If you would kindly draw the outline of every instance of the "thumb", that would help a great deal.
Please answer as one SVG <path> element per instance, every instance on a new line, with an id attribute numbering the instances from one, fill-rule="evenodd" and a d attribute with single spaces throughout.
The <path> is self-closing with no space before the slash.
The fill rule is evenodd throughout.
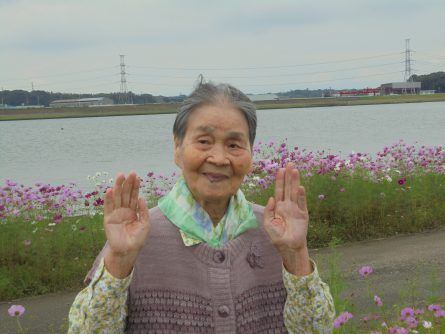
<path id="1" fill-rule="evenodd" d="M 144 198 L 140 197 L 138 200 L 138 211 L 140 220 L 144 225 L 148 225 L 149 221 L 149 211 L 145 202 Z"/>

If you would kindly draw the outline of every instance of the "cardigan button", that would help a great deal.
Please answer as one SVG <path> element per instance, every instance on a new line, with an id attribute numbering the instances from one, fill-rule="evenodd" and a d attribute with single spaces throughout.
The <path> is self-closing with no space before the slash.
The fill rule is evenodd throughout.
<path id="1" fill-rule="evenodd" d="M 224 318 L 228 317 L 229 313 L 230 310 L 229 310 L 228 306 L 224 305 L 222 305 L 218 307 L 218 312 L 219 316 L 220 316 Z"/>
<path id="2" fill-rule="evenodd" d="M 225 258 L 225 255 L 223 251 L 218 251 L 220 250 L 216 251 L 215 250 L 213 257 L 214 262 L 219 263 L 220 263 L 224 262 Z"/>

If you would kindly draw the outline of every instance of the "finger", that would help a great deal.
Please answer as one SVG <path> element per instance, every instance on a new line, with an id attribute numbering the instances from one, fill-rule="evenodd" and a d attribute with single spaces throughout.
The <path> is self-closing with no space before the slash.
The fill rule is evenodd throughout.
<path id="1" fill-rule="evenodd" d="M 292 163 L 288 163 L 286 166 L 285 170 L 284 185 L 284 200 L 291 200 L 291 193 L 293 184 L 292 183 L 292 177 L 293 165 Z"/>
<path id="2" fill-rule="evenodd" d="M 264 218 L 265 224 L 266 224 L 273 220 L 275 213 L 274 215 L 275 207 L 275 201 L 273 197 L 270 197 L 264 209 Z"/>
<path id="3" fill-rule="evenodd" d="M 303 186 L 299 186 L 298 189 L 298 202 L 297 202 L 300 209 L 306 212 L 307 212 L 307 205 L 305 189 Z"/>
<path id="4" fill-rule="evenodd" d="M 138 212 L 140 220 L 142 223 L 147 224 L 149 223 L 149 211 L 146 204 L 145 199 L 143 199 L 142 197 L 138 199 Z"/>
<path id="5" fill-rule="evenodd" d="M 140 181 L 139 176 L 138 178 L 136 174 L 135 182 L 134 180 L 133 187 L 130 198 L 130 203 L 129 207 L 134 210 L 137 208 L 138 200 L 140 185 Z"/>
<path id="6" fill-rule="evenodd" d="M 299 193 L 300 179 L 298 170 L 294 169 L 292 171 L 292 185 L 291 194 L 290 198 L 292 202 L 296 202 L 298 201 Z"/>
<path id="7" fill-rule="evenodd" d="M 121 207 L 122 205 L 121 192 L 122 194 L 122 185 L 125 180 L 125 176 L 123 174 L 119 173 L 116 178 L 115 185 L 112 192 L 113 196 L 114 208 L 117 209 Z"/>
<path id="8" fill-rule="evenodd" d="M 133 172 L 131 172 L 128 176 L 123 185 L 122 192 L 122 206 L 125 207 L 129 207 L 130 203 L 130 197 L 132 192 L 134 180 L 135 180 L 135 173 Z"/>
<path id="9" fill-rule="evenodd" d="M 285 170 L 284 168 L 280 168 L 277 173 L 276 177 L 275 188 L 275 198 L 274 198 L 276 202 L 283 201 L 284 199 L 284 176 Z"/>
<path id="10" fill-rule="evenodd" d="M 113 193 L 112 188 L 108 188 L 106 191 L 104 199 L 104 215 L 106 216 L 112 213 L 113 209 Z"/>

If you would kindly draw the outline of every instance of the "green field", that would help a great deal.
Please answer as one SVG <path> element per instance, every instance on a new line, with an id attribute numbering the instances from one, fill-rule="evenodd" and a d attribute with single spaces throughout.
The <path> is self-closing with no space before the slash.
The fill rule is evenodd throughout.
<path id="1" fill-rule="evenodd" d="M 59 108 L 17 109 L 0 109 L 0 121 L 63 118 L 95 117 L 116 116 L 143 115 L 173 113 L 177 112 L 178 104 L 147 104 L 143 105 L 120 105 L 99 107 Z M 433 95 L 412 95 L 390 96 L 348 97 L 336 98 L 308 98 L 284 100 L 272 101 L 261 101 L 256 103 L 258 109 L 274 109 L 295 108 L 318 107 L 360 105 L 383 104 L 406 103 L 445 101 L 445 94 L 435 94 Z"/>

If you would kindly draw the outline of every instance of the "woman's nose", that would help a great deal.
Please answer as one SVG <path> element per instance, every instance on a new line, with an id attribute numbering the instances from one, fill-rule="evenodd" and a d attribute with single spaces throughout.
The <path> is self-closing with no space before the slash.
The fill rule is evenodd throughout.
<path id="1" fill-rule="evenodd" d="M 219 145 L 214 145 L 210 151 L 209 150 L 209 155 L 207 160 L 211 163 L 215 164 L 216 165 L 225 165 L 229 163 L 224 147 L 223 147 Z"/>

